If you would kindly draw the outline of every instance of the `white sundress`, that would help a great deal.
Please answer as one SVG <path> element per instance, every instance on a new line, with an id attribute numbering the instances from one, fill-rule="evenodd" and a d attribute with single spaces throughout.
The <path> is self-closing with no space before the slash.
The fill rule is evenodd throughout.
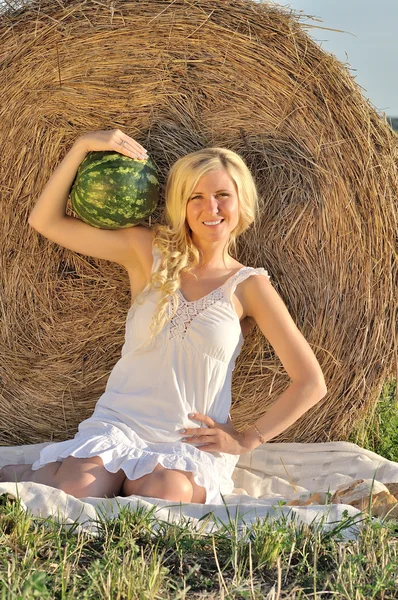
<path id="1" fill-rule="evenodd" d="M 197 446 L 182 442 L 181 428 L 207 427 L 202 423 L 191 420 L 188 413 L 206 414 L 219 423 L 227 424 L 231 403 L 231 388 L 232 372 L 244 341 L 239 320 L 232 301 L 232 295 L 237 285 L 251 275 L 264 275 L 269 279 L 267 271 L 262 268 L 243 267 L 222 285 L 199 300 L 188 302 L 180 291 L 177 313 L 158 335 L 154 349 L 142 352 L 139 347 L 148 340 L 152 317 L 160 296 L 159 290 L 152 289 L 141 305 L 133 304 L 126 317 L 125 339 L 120 358 L 110 373 L 104 393 L 97 402 L 92 416 L 80 423 L 78 431 L 73 439 L 47 445 L 41 452 L 39 458 L 31 467 L 36 470 L 46 464 L 72 456 L 80 458 L 100 456 L 107 471 L 114 473 L 122 469 L 129 480 L 134 480 L 152 472 L 159 462 L 165 468 L 192 472 L 196 483 L 206 489 L 206 504 L 223 504 L 222 495 L 230 494 L 235 486 L 231 475 L 240 456 L 225 453 L 204 451 Z M 162 257 L 158 248 L 154 244 L 152 273 L 159 268 Z"/>

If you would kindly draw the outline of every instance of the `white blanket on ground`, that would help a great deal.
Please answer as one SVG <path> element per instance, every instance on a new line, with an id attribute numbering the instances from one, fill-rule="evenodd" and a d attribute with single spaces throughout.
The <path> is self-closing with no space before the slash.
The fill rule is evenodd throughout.
<path id="1" fill-rule="evenodd" d="M 28 482 L 16 483 L 0 483 L 0 495 L 4 493 L 20 498 L 23 507 L 36 516 L 45 517 L 52 516 L 67 526 L 77 522 L 78 527 L 96 534 L 98 516 L 113 518 L 118 514 L 122 506 L 154 508 L 154 516 L 160 521 L 185 523 L 190 526 L 200 526 L 201 531 L 207 533 L 213 532 L 236 520 L 239 532 L 260 519 L 291 519 L 298 523 L 315 524 L 327 532 L 339 527 L 347 516 L 351 519 L 341 531 L 342 539 L 356 539 L 365 515 L 349 504 L 329 504 L 326 499 L 327 492 L 333 493 L 340 485 L 350 483 L 357 479 L 376 480 L 382 483 L 398 482 L 398 463 L 390 461 L 353 443 L 343 442 L 324 443 L 267 443 L 240 457 L 233 475 L 235 487 L 232 493 L 224 497 L 225 505 L 178 503 L 140 496 L 120 497 L 110 499 L 92 498 L 78 499 L 52 487 Z M 18 463 L 31 464 L 38 458 L 40 451 L 47 443 L 31 445 L 8 447 L 0 447 L 0 466 Z M 300 498 L 305 500 L 315 492 L 319 492 L 323 502 L 306 506 L 286 506 L 281 503 Z"/>

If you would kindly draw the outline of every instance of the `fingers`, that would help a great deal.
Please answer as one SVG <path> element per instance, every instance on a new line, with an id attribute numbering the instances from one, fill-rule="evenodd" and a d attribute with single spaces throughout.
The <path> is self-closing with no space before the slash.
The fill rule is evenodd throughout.
<path id="1" fill-rule="evenodd" d="M 147 159 L 147 152 L 145 148 L 131 137 L 119 130 L 114 130 L 113 134 L 114 133 L 112 141 L 114 145 L 114 149 L 118 152 L 127 156 L 143 160 Z"/>
<path id="2" fill-rule="evenodd" d="M 193 435 L 197 436 L 204 435 L 211 435 L 212 431 L 208 428 L 192 428 L 188 429 L 180 430 L 180 433 L 184 433 L 186 435 L 184 436 Z"/>
<path id="3" fill-rule="evenodd" d="M 205 422 L 203 427 L 184 428 L 179 430 L 180 433 L 191 434 L 199 435 L 202 434 L 209 435 L 214 427 L 211 427 L 207 426 L 206 426 Z"/>
<path id="4" fill-rule="evenodd" d="M 191 420 L 198 421 L 203 423 L 211 427 L 215 426 L 216 422 L 213 419 L 206 415 L 203 415 L 199 413 L 190 413 L 188 416 Z"/>
<path id="5" fill-rule="evenodd" d="M 84 144 L 86 152 L 95 151 L 115 151 L 131 158 L 143 160 L 148 158 L 146 149 L 138 142 L 136 140 L 119 129 L 115 129 L 113 130 L 106 130 L 96 131 L 85 134 L 79 138 L 79 143 Z"/>
<path id="6" fill-rule="evenodd" d="M 209 438 L 205 438 L 205 436 L 193 436 L 191 437 L 185 438 L 185 437 L 180 440 L 181 442 L 185 444 L 198 445 L 212 445 L 218 442 L 217 438 L 214 435 L 214 439 Z"/>

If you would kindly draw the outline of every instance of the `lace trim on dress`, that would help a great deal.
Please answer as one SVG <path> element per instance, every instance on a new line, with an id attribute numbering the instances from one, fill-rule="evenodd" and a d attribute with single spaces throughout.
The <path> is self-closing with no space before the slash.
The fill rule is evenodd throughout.
<path id="1" fill-rule="evenodd" d="M 196 317 L 218 301 L 222 300 L 224 295 L 222 289 L 218 288 L 206 296 L 196 301 L 190 302 L 186 301 L 180 292 L 179 295 L 179 301 L 176 312 L 170 322 L 169 335 L 169 339 L 177 337 L 181 339 L 184 339 L 190 325 Z"/>
<path id="2" fill-rule="evenodd" d="M 232 276 L 222 285 L 205 296 L 195 301 L 187 301 L 178 289 L 179 302 L 176 312 L 170 322 L 169 335 L 169 339 L 176 338 L 184 339 L 190 325 L 197 316 L 218 302 L 222 302 L 226 296 L 224 290 L 233 285 L 236 279 L 244 272 L 248 270 L 253 271 L 253 267 L 242 267 L 239 271 Z"/>

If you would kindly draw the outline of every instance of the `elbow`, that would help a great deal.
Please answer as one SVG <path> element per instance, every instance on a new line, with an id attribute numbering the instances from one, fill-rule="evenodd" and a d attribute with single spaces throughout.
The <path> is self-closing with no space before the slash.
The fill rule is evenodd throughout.
<path id="1" fill-rule="evenodd" d="M 311 386 L 314 390 L 314 392 L 320 393 L 322 397 L 326 395 L 327 391 L 326 383 L 322 373 L 314 377 L 309 376 L 308 385 Z"/>
<path id="2" fill-rule="evenodd" d="M 310 382 L 307 387 L 308 393 L 308 398 L 311 406 L 315 406 L 317 404 L 326 396 L 327 392 L 327 388 L 324 380 L 316 380 Z"/>
<path id="3" fill-rule="evenodd" d="M 301 380 L 296 382 L 299 387 L 305 388 L 306 392 L 312 396 L 317 402 L 326 396 L 328 390 L 327 389 L 325 381 L 323 378 L 318 379 L 306 379 L 305 381 Z"/>
<path id="4" fill-rule="evenodd" d="M 37 231 L 39 232 L 39 228 L 38 224 L 34 222 L 34 220 L 29 217 L 28 219 L 28 223 L 30 227 L 31 227 Z"/>
<path id="5" fill-rule="evenodd" d="M 318 380 L 312 383 L 313 387 L 319 397 L 319 401 L 320 400 L 327 395 L 327 389 L 326 384 L 323 378 L 320 380 Z"/>

